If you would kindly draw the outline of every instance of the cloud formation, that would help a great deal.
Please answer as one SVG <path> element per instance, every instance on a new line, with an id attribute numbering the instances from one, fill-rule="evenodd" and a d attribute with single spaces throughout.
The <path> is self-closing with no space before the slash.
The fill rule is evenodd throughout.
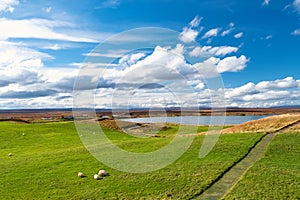
<path id="1" fill-rule="evenodd" d="M 216 37 L 218 34 L 220 30 L 220 28 L 215 28 L 213 29 L 212 29 L 208 31 L 204 34 L 202 38 L 205 39 L 205 38 Z"/>
<path id="2" fill-rule="evenodd" d="M 270 4 L 271 0 L 264 0 L 262 4 L 264 6 L 268 6 Z"/>
<path id="3" fill-rule="evenodd" d="M 53 30 L 58 27 L 61 28 L 69 28 L 73 26 L 73 25 L 67 22 L 61 21 L 55 21 L 43 19 L 38 19 L 40 18 L 34 19 L 12 20 L 13 19 L 0 18 L 0 27 L 7 27 L 1 30 L 0 35 L 0 39 L 4 40 L 8 39 L 17 38 L 32 38 L 39 39 L 58 40 L 76 42 L 84 42 L 95 43 L 100 41 L 85 37 L 74 35 L 73 36 L 68 34 L 56 32 L 58 31 Z M 15 31 L 17 30 L 23 30 L 21 31 Z"/>
<path id="4" fill-rule="evenodd" d="M 194 30 L 191 28 L 185 27 L 179 37 L 180 37 L 180 40 L 186 43 L 189 43 L 195 41 L 195 40 L 199 33 L 198 31 Z"/>
<path id="5" fill-rule="evenodd" d="M 229 72 L 235 72 L 243 70 L 246 66 L 246 65 L 249 60 L 249 59 L 245 58 L 247 57 L 243 55 L 242 54 L 239 58 L 235 56 L 227 57 L 222 60 L 218 63 L 217 68 L 220 73 Z"/>
<path id="6" fill-rule="evenodd" d="M 300 91 L 300 86 L 299 84 L 300 80 L 297 80 L 291 77 L 287 77 L 287 78 L 275 80 L 276 81 L 263 81 L 256 84 L 252 82 L 247 83 L 241 86 L 234 88 L 225 88 L 225 98 L 228 106 L 239 107 L 269 107 L 291 105 L 299 105 Z M 210 103 L 206 100 L 212 97 L 217 98 L 220 91 L 216 90 L 204 89 L 199 92 L 200 102 L 204 103 Z M 284 83 L 284 87 L 280 86 L 280 83 Z M 266 87 L 262 87 L 263 84 Z"/>
<path id="7" fill-rule="evenodd" d="M 296 88 L 300 88 L 300 80 L 296 80 L 292 77 L 288 77 L 284 79 L 281 79 L 273 81 L 263 81 L 257 84 L 256 87 L 259 89 L 263 89 L 265 90 L 270 89 L 283 89 Z"/>
<path id="8" fill-rule="evenodd" d="M 189 24 L 189 26 L 184 27 L 182 32 L 180 33 L 179 38 L 182 42 L 187 43 L 194 42 L 199 34 L 199 31 L 194 29 L 200 25 L 202 18 L 199 18 L 197 15 Z M 200 30 L 201 32 L 201 29 Z"/>
<path id="9" fill-rule="evenodd" d="M 223 35 L 223 37 L 231 33 L 235 28 L 234 29 L 234 24 L 232 21 L 229 25 L 228 29 L 224 30 L 221 34 L 222 37 Z"/>
<path id="10" fill-rule="evenodd" d="M 295 30 L 290 34 L 297 36 L 300 35 L 300 29 L 297 29 Z"/>
<path id="11" fill-rule="evenodd" d="M 120 5 L 120 1 L 118 0 L 106 0 L 102 2 L 101 5 L 96 8 L 96 9 L 109 8 L 116 8 Z"/>
<path id="12" fill-rule="evenodd" d="M 211 47 L 213 46 L 204 46 L 202 47 L 196 47 L 191 51 L 189 55 L 193 57 L 200 56 L 198 57 L 216 56 L 224 56 L 232 53 L 236 53 L 238 50 L 238 48 L 237 47 L 227 46 Z"/>
<path id="13" fill-rule="evenodd" d="M 234 37 L 238 39 L 242 37 L 243 37 L 243 32 L 241 32 L 234 35 Z"/>
<path id="14" fill-rule="evenodd" d="M 14 6 L 16 6 L 20 3 L 19 2 L 18 0 L 1 0 L 0 3 L 0 13 L 3 12 L 10 12 L 10 13 L 14 12 Z"/>
<path id="15" fill-rule="evenodd" d="M 280 104 L 277 100 L 283 101 L 281 103 L 290 101 L 297 100 L 294 98 L 300 96 L 297 92 L 299 92 L 300 88 L 300 80 L 296 80 L 292 77 L 287 77 L 287 78 L 275 80 L 276 81 L 263 81 L 256 84 L 250 82 L 240 87 L 235 88 L 231 88 L 225 89 L 226 99 L 232 102 L 238 102 L 241 104 L 248 103 L 249 106 L 254 106 L 256 102 L 264 103 L 268 103 L 264 105 L 275 106 Z M 259 105 L 263 107 L 263 104 Z"/>
<path id="16" fill-rule="evenodd" d="M 189 24 L 189 26 L 195 28 L 199 26 L 203 18 L 199 18 L 199 16 L 196 16 Z"/>
<path id="17" fill-rule="evenodd" d="M 13 43 L 4 41 L 0 41 L 0 72 L 2 87 L 5 82 L 7 86 L 8 85 L 13 83 L 26 84 L 33 83 L 39 80 L 39 70 L 44 66 L 43 59 L 53 59 L 50 55 L 43 53 L 37 51 L 26 47 L 21 46 L 18 44 Z"/>
<path id="18" fill-rule="evenodd" d="M 93 62 L 77 63 L 73 63 L 68 65 L 77 68 L 66 68 L 50 69 L 43 63 L 47 59 L 54 59 L 49 55 L 29 48 L 22 45 L 4 41 L 0 44 L 5 45 L 0 49 L 5 50 L 1 55 L 3 57 L 0 62 L 2 66 L 0 70 L 4 77 L 0 82 L 0 94 L 3 98 L 0 101 L 5 102 L 10 98 L 19 103 L 18 99 L 23 99 L 27 98 L 41 101 L 42 102 L 31 101 L 40 106 L 44 105 L 47 99 L 54 101 L 63 101 L 67 103 L 65 106 L 69 105 L 74 83 L 76 79 L 82 81 L 84 84 L 77 86 L 78 92 L 84 92 L 93 89 L 101 93 L 97 94 L 100 99 L 108 99 L 115 90 L 121 92 L 124 98 L 128 95 L 128 99 L 132 97 L 131 91 L 135 91 L 134 93 L 137 99 L 134 103 L 137 106 L 175 106 L 178 102 L 169 93 L 164 86 L 166 86 L 182 98 L 184 105 L 189 106 L 192 93 L 189 90 L 199 91 L 206 90 L 207 86 L 202 78 L 216 77 L 219 70 L 221 73 L 238 71 L 244 69 L 248 61 L 245 55 L 238 57 L 234 56 L 226 57 L 228 54 L 232 54 L 238 51 L 238 47 L 226 46 L 206 46 L 193 48 L 189 47 L 190 43 L 195 41 L 199 33 L 195 28 L 199 27 L 201 20 L 199 17 L 195 17 L 183 30 L 178 36 L 184 44 L 178 43 L 175 47 L 165 46 L 156 46 L 152 52 L 135 52 L 123 55 L 124 51 L 121 49 L 104 52 L 93 52 L 85 55 L 91 58 L 95 58 Z M 55 33 L 54 27 L 71 27 L 72 25 L 65 22 L 58 22 L 47 20 L 36 19 L 28 20 L 11 20 L 3 19 L 2 23 L 8 23 L 12 22 L 14 30 L 16 25 L 25 26 L 25 32 L 20 35 L 9 34 L 9 30 L 1 34 L 4 39 L 20 37 L 27 38 L 44 38 L 43 34 L 50 33 Z M 186 56 L 208 58 L 201 62 L 191 63 L 187 62 Z M 60 50 L 64 47 L 59 43 L 42 47 L 42 49 Z M 29 33 L 26 28 L 32 28 L 40 25 L 43 21 L 43 25 L 38 28 L 36 33 Z M 115 63 L 96 62 L 95 61 L 110 58 L 116 59 Z M 124 99 L 119 99 L 114 105 L 124 105 Z M 78 76 L 79 69 L 88 69 L 87 72 Z M 69 38 L 60 37 L 63 40 L 74 40 L 69 36 L 65 36 Z M 153 96 L 157 96 L 157 100 L 153 101 Z M 208 100 L 201 99 L 202 104 Z M 51 35 L 46 38 L 54 39 Z M 103 107 L 104 103 L 97 106 Z M 145 99 L 149 99 L 149 101 L 145 103 Z M 233 27 L 232 23 L 229 27 Z M 61 102 L 56 104 L 61 105 Z"/>
<path id="19" fill-rule="evenodd" d="M 50 5 L 49 7 L 43 8 L 43 11 L 47 13 L 50 13 L 52 11 L 52 7 Z"/>
<path id="20" fill-rule="evenodd" d="M 294 0 L 293 5 L 297 11 L 298 12 L 300 13 L 300 0 Z"/>
<path id="21" fill-rule="evenodd" d="M 80 27 L 65 21 L 35 18 L 21 19 L 14 19 L 0 18 L 0 27 L 8 27 L 0 31 L 0 103 L 3 107 L 31 107 L 35 108 L 48 107 L 71 107 L 73 87 L 76 79 L 86 83 L 77 87 L 79 94 L 91 90 L 95 90 L 96 106 L 101 107 L 123 106 L 128 105 L 138 107 L 169 107 L 181 105 L 190 106 L 206 106 L 210 104 L 211 97 L 220 95 L 221 88 L 209 89 L 205 79 L 215 78 L 221 73 L 230 73 L 244 70 L 250 60 L 247 56 L 240 53 L 241 46 L 237 47 L 224 44 L 217 46 L 213 44 L 201 46 L 195 45 L 197 41 L 202 42 L 200 34 L 204 27 L 200 27 L 202 17 L 197 16 L 187 24 L 178 35 L 178 43 L 171 46 L 165 46 L 164 37 L 160 40 L 162 44 L 156 44 L 150 51 L 138 50 L 125 54 L 126 50 L 119 48 L 102 52 L 93 52 L 86 54 L 80 52 L 80 56 L 89 56 L 89 61 L 82 63 L 78 59 L 57 68 L 52 66 L 50 61 L 55 59 L 56 51 L 67 49 L 65 45 L 72 44 L 76 42 L 94 43 L 100 40 L 82 31 L 76 32 Z M 228 106 L 265 106 L 280 105 L 292 101 L 297 102 L 300 97 L 299 93 L 300 81 L 290 77 L 284 79 L 264 81 L 255 84 L 251 82 L 238 87 L 225 89 Z M 224 37 L 229 35 L 236 38 L 243 38 L 243 31 L 235 34 L 235 25 L 232 21 L 227 27 L 210 29 L 202 35 L 202 39 L 211 39 L 218 36 Z M 162 37 L 161 34 L 154 35 L 148 34 L 138 36 L 134 35 L 126 38 L 116 38 L 115 44 L 149 40 L 149 37 Z M 0 12 L 13 12 L 13 7 L 17 5 L 16 0 L 8 0 L 0 2 Z M 20 39 L 36 39 L 44 41 L 44 45 L 31 47 L 27 44 L 9 42 Z M 112 8 L 119 6 L 119 0 L 104 1 L 103 6 Z M 198 105 L 190 100 L 195 98 L 195 94 L 199 94 Z M 47 13 L 52 12 L 52 7 L 46 7 L 43 11 Z M 82 69 L 87 69 L 87 72 L 78 76 L 78 72 Z M 111 100 L 113 93 L 119 93 L 115 97 Z M 298 29 L 292 34 L 299 35 Z M 264 39 L 272 39 L 270 34 Z M 52 50 L 45 54 L 45 50 Z M 108 60 L 113 62 L 104 62 Z M 72 29 L 76 31 L 68 31 Z"/>

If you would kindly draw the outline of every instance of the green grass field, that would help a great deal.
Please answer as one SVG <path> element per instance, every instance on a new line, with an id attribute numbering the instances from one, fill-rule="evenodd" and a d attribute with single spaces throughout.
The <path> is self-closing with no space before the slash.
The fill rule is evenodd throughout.
<path id="1" fill-rule="evenodd" d="M 222 135 L 212 152 L 203 159 L 198 159 L 199 149 L 205 136 L 197 136 L 190 147 L 181 158 L 172 164 L 160 170 L 153 172 L 138 174 L 121 172 L 107 167 L 94 158 L 84 147 L 72 122 L 40 124 L 16 124 L 3 121 L 0 125 L 0 167 L 2 171 L 0 181 L 0 199 L 7 199 L 144 199 L 190 199 L 200 193 L 224 171 L 245 154 L 263 135 L 255 133 L 251 134 L 234 134 Z M 271 146 L 265 158 L 255 165 L 226 198 L 231 199 L 263 199 L 259 197 L 275 196 L 267 191 L 277 191 L 283 197 L 299 198 L 299 144 L 295 138 L 299 139 L 299 135 L 294 134 L 278 135 Z M 139 138 L 130 136 L 120 132 L 106 129 L 106 134 L 114 143 L 123 148 L 135 152 L 145 152 L 152 151 L 170 142 L 178 127 L 173 125 L 160 132 L 163 137 Z M 104 168 L 110 175 L 99 180 L 94 180 L 93 175 Z M 76 175 L 80 170 L 87 176 L 81 179 Z M 199 131 L 205 131 L 207 127 L 199 127 Z M 14 153 L 10 158 L 8 153 Z M 254 188 L 258 190 L 252 192 Z"/>
<path id="2" fill-rule="evenodd" d="M 282 199 L 300 199 L 300 143 L 299 145 L 300 138 L 300 134 L 290 133 L 276 135 L 264 157 L 253 166 L 244 176 L 227 196 L 225 199 Z"/>

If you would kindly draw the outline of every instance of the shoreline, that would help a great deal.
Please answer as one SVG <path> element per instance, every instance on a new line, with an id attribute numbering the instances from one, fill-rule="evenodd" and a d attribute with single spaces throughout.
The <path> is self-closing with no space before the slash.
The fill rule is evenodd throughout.
<path id="1" fill-rule="evenodd" d="M 93 110 L 82 110 L 74 111 L 66 109 L 49 109 L 13 110 L 0 110 L 0 120 L 4 120 L 13 119 L 30 121 L 35 120 L 40 120 L 61 119 L 72 119 L 73 117 L 88 118 L 96 115 L 98 119 L 131 118 L 143 118 L 151 116 L 152 117 L 159 117 L 166 116 L 170 117 L 189 116 L 222 116 L 226 113 L 226 116 L 249 116 L 274 115 L 287 114 L 300 113 L 300 108 L 227 108 L 225 113 L 218 111 L 213 111 L 209 109 L 205 109 L 195 110 L 195 109 L 181 111 L 177 109 L 166 109 L 166 111 L 155 111 L 143 110 L 138 109 L 124 110 L 117 110 L 112 112 L 111 110 L 96 110 L 96 114 Z"/>

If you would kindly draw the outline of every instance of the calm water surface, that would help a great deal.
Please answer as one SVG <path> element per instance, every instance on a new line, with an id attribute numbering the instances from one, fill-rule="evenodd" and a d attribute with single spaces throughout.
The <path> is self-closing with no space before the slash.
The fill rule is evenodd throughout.
<path id="1" fill-rule="evenodd" d="M 225 116 L 227 117 L 217 116 L 212 117 L 210 116 L 188 116 L 168 117 L 155 117 L 143 118 L 139 118 L 121 119 L 124 121 L 139 123 L 166 123 L 164 122 L 181 124 L 194 125 L 222 125 L 224 120 L 224 124 L 234 125 L 239 124 L 253 120 L 260 119 L 265 117 L 269 117 L 264 115 L 265 116 Z"/>

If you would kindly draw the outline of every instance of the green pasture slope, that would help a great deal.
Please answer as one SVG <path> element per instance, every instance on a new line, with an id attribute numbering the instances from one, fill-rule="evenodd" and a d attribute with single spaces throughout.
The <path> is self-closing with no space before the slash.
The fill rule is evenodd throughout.
<path id="1" fill-rule="evenodd" d="M 228 194 L 225 199 L 278 199 L 282 200 L 287 199 L 300 199 L 300 133 L 285 133 L 276 135 L 269 147 L 264 157 L 253 166 L 242 178 L 232 190 Z"/>
<path id="2" fill-rule="evenodd" d="M 1 171 L 0 184 L 0 199 L 190 199 L 196 196 L 204 190 L 223 172 L 246 153 L 263 135 L 258 133 L 246 134 L 222 135 L 212 152 L 202 160 L 198 158 L 199 149 L 203 140 L 204 136 L 197 136 L 188 151 L 178 160 L 165 168 L 154 172 L 139 174 L 121 172 L 104 166 L 84 148 L 72 122 L 40 124 L 18 124 L 6 122 L 0 122 L 0 167 Z M 258 199 L 273 195 L 272 190 L 277 191 L 285 198 L 287 194 L 291 199 L 299 197 L 299 159 L 299 135 L 294 134 L 278 135 L 270 148 L 265 158 L 255 165 L 226 197 L 227 199 L 240 198 Z M 152 151 L 168 143 L 178 128 L 177 126 L 172 126 L 160 132 L 163 137 L 141 138 L 133 137 L 117 131 L 106 130 L 108 137 L 116 144 L 125 149 L 140 152 Z M 110 175 L 99 180 L 94 180 L 92 176 L 100 170 L 105 169 Z M 87 176 L 81 179 L 76 175 L 80 170 Z M 206 127 L 200 127 L 198 131 L 205 131 Z M 14 156 L 7 156 L 10 152 Z M 251 189 L 258 189 L 254 193 Z M 286 187 L 285 184 L 292 184 Z"/>

